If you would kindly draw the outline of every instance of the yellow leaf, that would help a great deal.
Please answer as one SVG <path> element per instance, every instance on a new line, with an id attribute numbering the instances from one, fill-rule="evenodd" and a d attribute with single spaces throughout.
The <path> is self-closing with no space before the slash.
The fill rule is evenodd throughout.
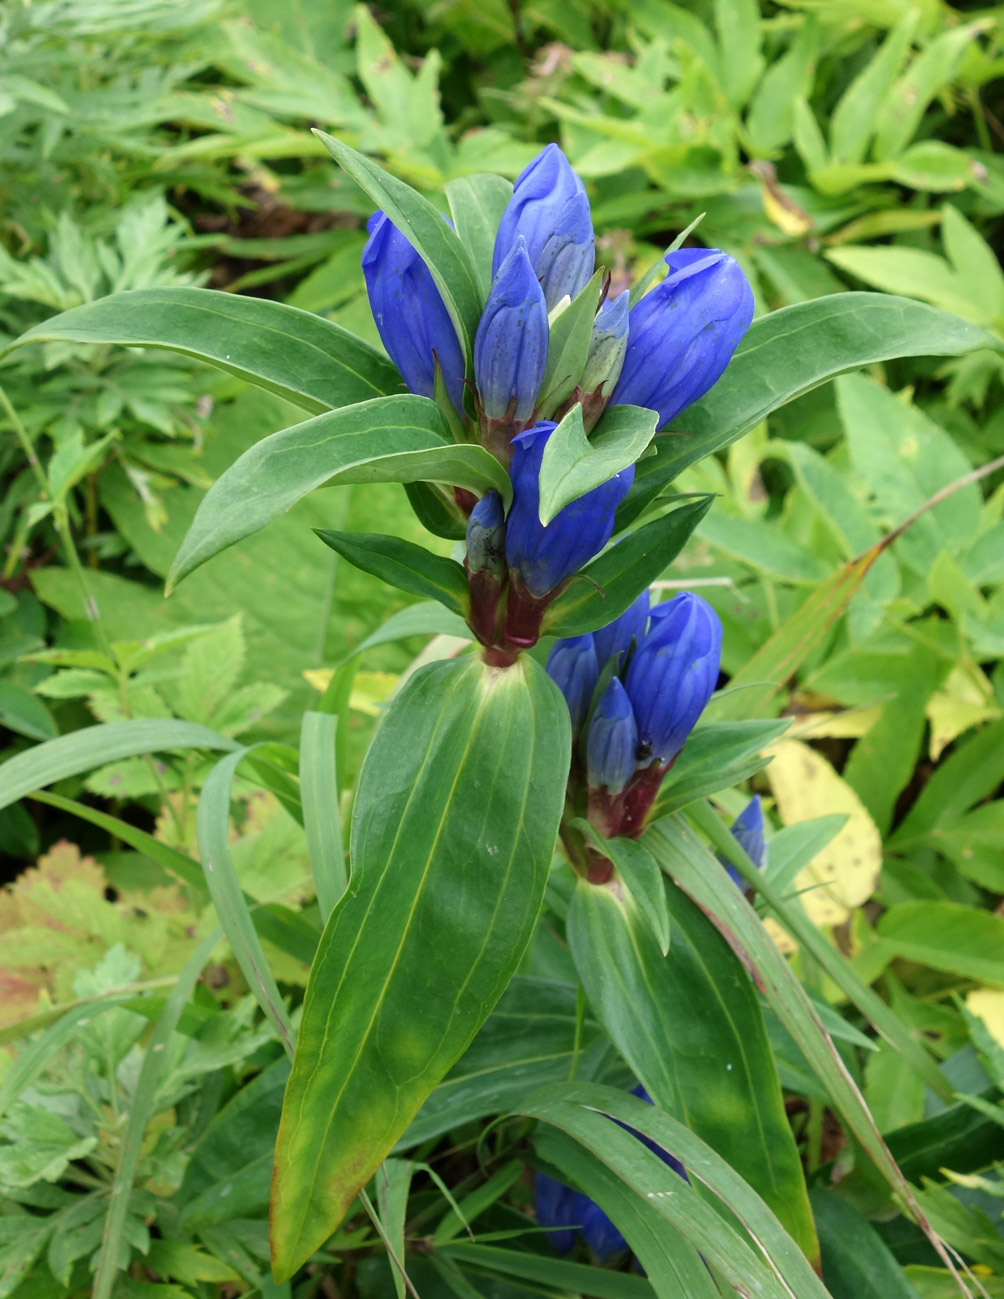
<path id="1" fill-rule="evenodd" d="M 787 738 L 862 738 L 881 717 L 882 710 L 880 706 L 862 707 L 839 710 L 827 710 L 796 715 L 793 725 L 787 733 Z"/>
<path id="2" fill-rule="evenodd" d="M 937 761 L 945 747 L 966 730 L 984 721 L 998 719 L 1002 712 L 995 700 L 993 689 L 985 675 L 976 665 L 958 664 L 950 672 L 943 687 L 931 696 L 925 712 L 931 724 L 930 753 L 931 761 Z"/>
<path id="3" fill-rule="evenodd" d="M 767 771 L 779 811 L 786 826 L 822 815 L 845 813 L 849 818 L 843 829 L 797 876 L 792 887 L 799 892 L 807 913 L 817 925 L 840 924 L 871 895 L 882 863 L 881 835 L 858 797 L 821 754 L 797 740 L 785 740 L 772 748 L 773 760 Z"/>
<path id="4" fill-rule="evenodd" d="M 965 1000 L 967 1009 L 983 1021 L 987 1029 L 999 1045 L 1004 1049 L 1004 991 L 984 987 L 974 989 L 967 994 Z"/>
<path id="5" fill-rule="evenodd" d="M 334 669 L 328 668 L 323 668 L 319 669 L 309 669 L 302 672 L 303 676 L 311 686 L 321 694 L 325 692 L 334 674 Z"/>

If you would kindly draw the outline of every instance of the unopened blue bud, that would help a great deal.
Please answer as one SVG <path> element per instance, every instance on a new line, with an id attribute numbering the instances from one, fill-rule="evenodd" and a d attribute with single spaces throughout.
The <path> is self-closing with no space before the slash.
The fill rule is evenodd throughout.
<path id="1" fill-rule="evenodd" d="M 731 827 L 731 834 L 759 871 L 766 865 L 767 849 L 764 832 L 764 820 L 760 796 L 755 794 Z M 746 881 L 722 853 L 718 857 L 726 867 L 728 873 L 739 888 L 745 889 L 747 885 Z"/>
<path id="2" fill-rule="evenodd" d="M 703 599 L 688 592 L 652 609 L 650 629 L 633 656 L 624 682 L 637 719 L 639 735 L 639 757 L 656 759 L 666 764 L 676 757 L 707 704 L 716 685 L 720 664 L 722 629 L 717 614 Z"/>
<path id="3" fill-rule="evenodd" d="M 621 293 L 618 297 L 605 300 L 595 318 L 586 362 L 579 385 L 584 393 L 594 392 L 603 385 L 604 394 L 610 398 L 621 373 L 628 345 L 629 327 L 629 294 Z"/>
<path id="4" fill-rule="evenodd" d="M 432 398 L 435 387 L 435 358 L 439 361 L 449 399 L 462 416 L 463 412 L 465 357 L 450 316 L 428 267 L 406 238 L 380 210 L 368 221 L 369 238 L 362 253 L 362 264 L 371 310 L 383 345 L 411 392 Z"/>
<path id="5" fill-rule="evenodd" d="M 519 236 L 525 240 L 530 262 L 542 287 L 549 312 L 566 295 L 574 299 L 592 276 L 595 256 L 594 239 L 588 200 L 582 183 L 557 145 L 551 143 L 528 165 L 516 180 L 513 196 L 503 214 L 496 237 L 493 253 L 492 272 L 494 278 Z"/>
<path id="6" fill-rule="evenodd" d="M 514 419 L 525 422 L 531 416 L 547 363 L 549 332 L 545 299 L 527 255 L 525 242 L 519 237 L 497 273 L 476 333 L 474 347 L 475 377 L 485 412 L 492 420 L 506 417 L 511 403 L 515 402 Z"/>
<path id="7" fill-rule="evenodd" d="M 495 577 L 501 577 L 505 566 L 505 530 L 503 506 L 498 492 L 490 489 L 473 509 L 467 524 L 466 542 L 468 570 L 473 574 L 486 569 Z"/>
<path id="8" fill-rule="evenodd" d="M 586 717 L 599 676 L 599 665 L 592 634 L 556 640 L 547 661 L 547 672 L 559 687 L 568 705 L 573 735 L 577 735 Z"/>
<path id="9" fill-rule="evenodd" d="M 529 592 L 536 597 L 544 596 L 572 575 L 607 544 L 613 532 L 615 509 L 628 491 L 634 478 L 634 465 L 629 466 L 606 482 L 562 509 L 546 527 L 539 520 L 539 472 L 545 446 L 556 425 L 551 421 L 543 421 L 513 438 L 513 456 L 510 472 L 513 488 L 513 503 L 507 519 L 506 557 L 509 568 L 518 573 Z"/>
<path id="10" fill-rule="evenodd" d="M 618 677 L 612 677 L 591 719 L 587 739 L 587 773 L 589 785 L 594 789 L 606 788 L 611 794 L 621 793 L 633 774 L 637 765 L 638 729 L 630 700 Z"/>
<path id="11" fill-rule="evenodd" d="M 623 367 L 611 400 L 613 404 L 632 404 L 658 411 L 660 429 L 666 426 L 676 415 L 707 392 L 721 376 L 753 318 L 754 296 L 744 272 L 733 258 L 718 250 L 682 249 L 665 256 L 671 273 L 630 311 L 628 344 Z"/>
<path id="12" fill-rule="evenodd" d="M 605 627 L 593 633 L 596 653 L 600 668 L 614 655 L 622 656 L 619 667 L 624 668 L 627 653 L 633 642 L 637 645 L 641 643 L 647 629 L 650 607 L 650 595 L 647 587 L 621 616 Z"/>

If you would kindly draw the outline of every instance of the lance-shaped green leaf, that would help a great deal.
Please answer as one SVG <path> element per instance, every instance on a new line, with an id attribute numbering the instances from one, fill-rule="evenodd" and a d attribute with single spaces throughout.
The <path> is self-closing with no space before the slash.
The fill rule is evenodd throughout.
<path id="1" fill-rule="evenodd" d="M 445 191 L 458 237 L 467 251 L 480 293 L 482 303 L 487 299 L 491 283 L 491 267 L 495 240 L 501 217 L 513 193 L 513 184 L 497 174 L 480 173 L 456 178 L 446 184 Z"/>
<path id="2" fill-rule="evenodd" d="M 404 182 L 390 174 L 363 154 L 322 131 L 315 130 L 315 134 L 341 166 L 407 238 L 426 263 L 439 289 L 468 357 L 480 315 L 482 302 L 478 284 L 464 245 L 435 206 Z"/>
<path id="3" fill-rule="evenodd" d="M 422 597 L 435 599 L 452 612 L 464 616 L 468 602 L 468 591 L 463 567 L 454 560 L 434 554 L 423 547 L 401 538 L 379 534 L 346 533 L 320 529 L 314 529 L 321 540 L 356 567 L 397 588 Z"/>
<path id="4" fill-rule="evenodd" d="M 698 1249 L 715 1272 L 725 1278 L 738 1295 L 768 1299 L 828 1299 L 826 1290 L 798 1246 L 771 1208 L 731 1164 L 682 1122 L 635 1097 L 602 1085 L 578 1083 L 545 1088 L 529 1097 L 517 1112 L 539 1119 L 563 1131 L 597 1156 L 625 1186 L 658 1210 L 662 1217 Z M 667 1170 L 661 1160 L 638 1141 L 631 1131 L 643 1134 L 683 1163 L 694 1186 L 689 1186 Z M 708 1207 L 708 1198 L 722 1202 L 748 1231 L 756 1249 L 727 1220 Z M 698 1184 L 708 1192 L 702 1197 L 694 1191 Z"/>
<path id="5" fill-rule="evenodd" d="M 637 461 L 654 437 L 658 417 L 654 411 L 628 405 L 609 407 L 590 438 L 585 434 L 581 404 L 577 403 L 560 422 L 548 439 L 543 453 L 539 477 L 539 518 L 546 527 L 564 507 L 604 483 Z"/>
<path id="6" fill-rule="evenodd" d="M 664 814 L 685 806 L 701 796 L 739 783 L 767 765 L 770 760 L 760 754 L 789 727 L 790 719 L 766 720 L 753 719 L 737 722 L 716 722 L 700 724 L 691 734 L 663 783 L 655 805 L 654 815 Z"/>
<path id="7" fill-rule="evenodd" d="M 586 364 L 604 271 L 597 271 L 577 296 L 550 324 L 548 358 L 537 404 L 539 414 L 549 417 L 572 393 L 578 383 Z"/>
<path id="8" fill-rule="evenodd" d="M 688 436 L 668 436 L 656 440 L 656 455 L 640 463 L 634 484 L 618 513 L 619 527 L 636 517 L 684 468 L 739 438 L 776 409 L 843 372 L 903 356 L 957 356 L 987 348 L 1000 351 L 1004 345 L 991 334 L 951 314 L 910 299 L 884 294 L 845 292 L 786 307 L 754 321 L 720 380 L 702 399 L 682 412 L 673 425 Z"/>
<path id="9" fill-rule="evenodd" d="M 0 808 L 8 806 L 35 790 L 122 758 L 168 750 L 202 748 L 213 750 L 231 750 L 240 747 L 237 743 L 199 724 L 173 719 L 128 719 L 90 727 L 39 744 L 16 755 L 0 766 Z"/>
<path id="10" fill-rule="evenodd" d="M 62 341 L 162 348 L 199 359 L 279 395 L 312 414 L 402 391 L 404 385 L 397 370 L 386 357 L 345 329 L 317 315 L 275 301 L 198 288 L 177 286 L 130 290 L 105 297 L 50 318 L 21 335 L 6 351 L 34 342 Z"/>
<path id="11" fill-rule="evenodd" d="M 711 496 L 684 504 L 620 540 L 587 566 L 579 578 L 548 608 L 543 625 L 544 633 L 561 637 L 579 635 L 607 625 L 623 613 L 646 586 L 658 577 L 679 553 L 710 507 Z"/>
<path id="12" fill-rule="evenodd" d="M 631 895 L 643 919 L 648 923 L 663 955 L 668 952 L 670 940 L 670 918 L 661 868 L 644 845 L 635 840 L 617 837 L 604 839 L 584 817 L 571 820 L 572 827 L 579 830 L 598 852 L 608 857 L 615 867 L 622 883 Z"/>
<path id="13" fill-rule="evenodd" d="M 493 486 L 508 501 L 512 488 L 503 467 L 481 446 L 455 444 L 449 436 L 443 415 L 431 400 L 413 395 L 378 399 L 322 415 L 278 432 L 252 445 L 214 484 L 202 500 L 168 577 L 168 590 L 207 559 L 281 515 L 317 487 L 351 483 L 435 481 L 463 487 L 480 493 Z"/>
<path id="14" fill-rule="evenodd" d="M 284 1280 L 327 1238 L 429 1094 L 463 1052 L 507 985 L 530 938 L 541 904 L 563 802 L 570 755 L 567 706 L 540 666 L 525 658 L 507 671 L 492 670 L 476 659 L 435 663 L 415 674 L 389 707 L 365 759 L 355 800 L 351 840 L 351 882 L 328 922 L 311 973 L 277 1147 L 271 1218 L 274 1274 Z"/>
<path id="15" fill-rule="evenodd" d="M 673 939 L 666 956 L 634 903 L 618 895 L 617 888 L 579 882 L 568 912 L 568 941 L 591 1007 L 655 1103 L 708 1143 L 762 1196 L 810 1259 L 818 1252 L 800 1160 L 785 1110 L 776 1068 L 757 998 L 745 970 L 711 923 L 679 889 L 667 885 L 666 893 Z"/>

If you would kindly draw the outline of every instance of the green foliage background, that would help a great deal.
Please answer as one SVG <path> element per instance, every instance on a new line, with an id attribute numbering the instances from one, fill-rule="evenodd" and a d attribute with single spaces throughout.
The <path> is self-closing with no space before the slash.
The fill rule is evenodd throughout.
<path id="1" fill-rule="evenodd" d="M 1004 338 L 1001 11 L 925 0 L 719 0 L 714 3 L 446 0 L 353 10 L 312 0 L 15 0 L 0 13 L 0 328 L 5 343 L 54 314 L 123 289 L 199 284 L 284 301 L 347 326 L 378 347 L 358 267 L 370 205 L 307 128 L 321 125 L 439 202 L 445 182 L 479 170 L 514 176 L 548 139 L 559 139 L 589 189 L 601 257 L 619 285 L 641 276 L 678 232 L 702 216 L 694 238 L 735 254 L 753 282 L 759 312 L 864 287 L 920 299 Z M 796 732 L 842 776 L 880 836 L 874 871 L 824 941 L 844 980 L 803 942 L 793 962 L 931 1223 L 976 1269 L 988 1295 L 1003 1295 L 1004 1017 L 1004 479 L 998 467 L 925 512 L 864 571 L 853 564 L 940 491 L 1004 454 L 1001 355 L 988 349 L 950 360 L 891 360 L 817 388 L 677 479 L 679 492 L 716 492 L 716 503 L 664 581 L 698 587 L 722 615 L 731 691 L 712 704 L 711 720 L 736 724 L 794 714 Z M 201 726 L 264 749 L 217 801 L 237 888 L 249 898 L 280 993 L 298 1006 L 318 916 L 295 782 L 300 714 L 340 695 L 351 710 L 338 738 L 338 779 L 346 799 L 383 703 L 401 676 L 458 630 L 320 547 L 311 527 L 424 536 L 398 487 L 362 485 L 319 493 L 188 577 L 165 602 L 161 586 L 207 486 L 258 439 L 303 417 L 293 405 L 174 353 L 53 340 L 12 352 L 1 365 L 0 741 L 6 758 L 101 720 Z M 286 1068 L 277 1025 L 263 1020 L 216 923 L 196 857 L 196 800 L 212 764 L 193 752 L 160 761 L 98 752 L 37 799 L 0 810 L 7 889 L 0 898 L 0 1296 L 187 1295 L 316 1293 L 315 1280 L 275 1287 L 265 1267 L 268 1176 Z M 603 1076 L 609 1045 L 598 1025 L 577 1015 L 564 927 L 570 899 L 555 876 L 538 942 L 493 1019 L 416 1120 L 417 1155 L 388 1163 L 381 1229 L 395 1241 L 434 1240 L 408 1257 L 420 1295 L 648 1294 L 641 1277 L 557 1261 L 533 1232 L 522 1129 L 507 1130 L 483 1166 L 470 1152 L 484 1117 L 519 1105 L 533 1082 Z M 829 1293 L 942 1299 L 957 1287 L 828 1107 L 787 1028 L 766 1017 L 812 1193 Z M 395 1285 L 375 1231 L 361 1211 L 338 1232 L 321 1260 L 346 1295 L 383 1296 Z M 776 808 L 770 882 L 800 912 L 794 879 L 823 844 Z M 735 739 L 732 780 L 781 796 L 759 754 L 773 730 Z M 665 811 L 684 809 L 704 793 L 699 732 L 666 790 Z M 913 1067 L 901 1041 L 924 1042 L 949 1083 L 940 1096 Z M 902 1040 L 881 1041 L 850 976 L 883 1003 Z M 468 1242 L 430 1158 L 480 1239 Z M 733 816 L 748 795 L 735 787 L 716 801 Z M 573 1157 L 557 1143 L 540 1157 L 556 1168 Z M 821 798 L 809 814 L 844 811 Z"/>

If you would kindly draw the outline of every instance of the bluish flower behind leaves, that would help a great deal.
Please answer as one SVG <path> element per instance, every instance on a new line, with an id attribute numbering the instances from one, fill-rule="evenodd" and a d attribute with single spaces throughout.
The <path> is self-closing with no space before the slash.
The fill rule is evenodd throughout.
<path id="1" fill-rule="evenodd" d="M 731 827 L 731 833 L 759 871 L 766 866 L 767 850 L 764 833 L 764 817 L 759 795 L 754 795 Z M 730 877 L 739 888 L 745 890 L 748 883 L 722 853 L 717 855 L 725 867 Z"/>

